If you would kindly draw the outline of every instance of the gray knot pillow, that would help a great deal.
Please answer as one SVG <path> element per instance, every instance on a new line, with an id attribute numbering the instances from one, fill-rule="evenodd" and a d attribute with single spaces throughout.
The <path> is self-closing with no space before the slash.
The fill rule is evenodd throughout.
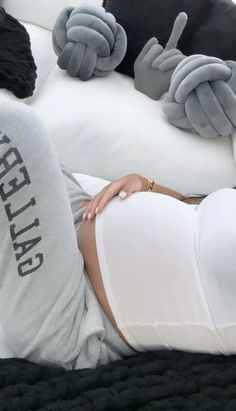
<path id="1" fill-rule="evenodd" d="M 171 124 L 187 130 L 196 132 L 205 137 L 212 138 L 223 136 L 229 136 L 236 125 L 236 62 L 232 61 L 224 61 L 220 59 L 203 55 L 192 55 L 184 59 L 176 68 L 172 76 L 169 90 L 163 101 L 163 110 Z"/>
<path id="2" fill-rule="evenodd" d="M 117 23 L 115 18 L 112 14 L 105 11 L 103 7 L 84 5 L 76 8 L 67 7 L 63 10 L 58 17 L 53 29 L 53 45 L 55 53 L 59 56 L 58 60 L 58 64 L 61 69 L 66 70 L 71 77 L 78 77 L 82 80 L 88 80 L 93 76 L 104 76 L 115 69 L 123 59 L 125 55 L 127 47 L 127 38 L 124 29 Z"/>

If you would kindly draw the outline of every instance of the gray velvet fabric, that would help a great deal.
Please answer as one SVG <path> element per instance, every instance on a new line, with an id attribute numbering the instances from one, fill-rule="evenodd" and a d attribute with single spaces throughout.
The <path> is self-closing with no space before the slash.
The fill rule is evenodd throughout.
<path id="1" fill-rule="evenodd" d="M 187 23 L 187 17 L 186 13 L 180 13 L 177 17 L 174 24 L 173 29 L 168 42 L 167 43 L 165 49 L 158 43 L 158 39 L 152 38 L 146 43 L 136 60 L 134 66 L 134 74 L 135 72 L 134 80 L 135 88 L 155 100 L 159 100 L 160 98 L 169 88 L 171 77 L 176 67 L 185 57 L 176 47 L 184 29 Z"/>
<path id="2" fill-rule="evenodd" d="M 124 29 L 117 23 L 115 18 L 112 14 L 105 11 L 103 7 L 86 5 L 85 4 L 76 8 L 68 7 L 62 10 L 56 21 L 53 30 L 53 46 L 55 53 L 59 56 L 58 60 L 58 64 L 61 69 L 66 70 L 71 77 L 78 77 L 82 80 L 88 80 L 93 76 L 104 76 L 115 69 L 118 64 L 123 60 L 127 47 L 127 38 Z"/>
<path id="3" fill-rule="evenodd" d="M 223 136 L 229 136 L 236 125 L 236 98 L 235 94 L 236 88 L 236 62 L 232 61 L 224 61 L 218 58 L 201 55 L 192 55 L 184 59 L 176 68 L 172 76 L 169 91 L 163 101 L 163 110 L 167 117 L 170 123 L 178 127 L 196 132 L 205 137 L 212 138 Z"/>

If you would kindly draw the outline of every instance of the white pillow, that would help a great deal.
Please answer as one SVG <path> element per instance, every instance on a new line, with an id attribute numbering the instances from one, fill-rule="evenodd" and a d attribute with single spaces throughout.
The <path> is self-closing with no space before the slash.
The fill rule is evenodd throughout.
<path id="1" fill-rule="evenodd" d="M 30 36 L 32 53 L 37 67 L 37 73 L 36 86 L 32 97 L 25 100 L 29 103 L 33 99 L 37 98 L 38 93 L 46 80 L 57 63 L 57 57 L 53 49 L 52 44 L 52 33 L 44 28 L 40 27 L 36 25 L 22 22 Z"/>
<path id="2" fill-rule="evenodd" d="M 104 187 L 110 183 L 110 181 L 105 179 L 102 179 L 98 177 L 91 176 L 86 174 L 78 173 L 72 173 L 77 180 L 81 185 L 83 188 L 83 190 L 92 196 L 96 195 L 99 191 L 101 191 Z"/>
<path id="3" fill-rule="evenodd" d="M 115 72 L 104 78 L 94 78 L 87 82 L 81 81 L 70 77 L 56 66 L 31 106 L 42 120 L 54 143 L 60 161 L 73 172 L 77 172 L 112 180 L 132 172 L 140 173 L 156 180 L 161 184 L 172 188 L 183 193 L 209 193 L 219 188 L 234 186 L 236 179 L 236 170 L 233 154 L 231 138 L 207 139 L 196 134 L 184 132 L 168 123 L 161 109 L 161 102 L 156 102 L 134 89 L 133 79 Z"/>
<path id="4" fill-rule="evenodd" d="M 2 0 L 1 3 L 8 13 L 12 15 L 16 18 L 25 22 L 32 23 L 41 26 L 50 30 L 52 30 L 57 17 L 63 8 L 70 6 L 75 7 L 80 5 L 84 3 L 91 4 L 102 5 L 102 0 L 38 0 L 40 1 L 32 0 Z"/>

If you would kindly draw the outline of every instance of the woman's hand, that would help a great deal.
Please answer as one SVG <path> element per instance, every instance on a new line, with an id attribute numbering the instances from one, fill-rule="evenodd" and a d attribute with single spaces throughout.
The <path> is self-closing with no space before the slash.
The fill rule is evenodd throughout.
<path id="1" fill-rule="evenodd" d="M 147 179 L 139 174 L 132 173 L 112 182 L 103 188 L 90 202 L 83 216 L 84 219 L 92 220 L 97 213 L 101 212 L 110 200 L 117 195 L 119 195 L 121 199 L 127 198 L 130 195 L 135 192 L 146 191 L 147 183 Z"/>

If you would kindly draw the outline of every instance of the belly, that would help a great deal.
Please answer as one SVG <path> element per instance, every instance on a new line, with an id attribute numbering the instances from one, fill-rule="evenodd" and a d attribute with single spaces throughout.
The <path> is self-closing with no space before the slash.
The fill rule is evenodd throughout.
<path id="1" fill-rule="evenodd" d="M 102 213 L 97 215 L 96 220 L 81 223 L 78 235 L 78 243 L 85 260 L 85 267 L 96 295 L 105 313 L 123 340 L 137 351 L 141 351 L 149 349 L 170 348 L 185 350 L 205 352 L 222 352 L 221 344 L 217 337 L 215 328 L 203 290 L 196 250 L 196 238 L 198 219 L 198 212 L 195 205 L 188 205 L 164 195 L 154 193 L 135 193 L 124 201 L 114 198 L 105 208 Z"/>
<path id="2" fill-rule="evenodd" d="M 195 349 L 215 348 L 215 332 L 200 282 L 195 239 L 197 223 L 197 206 L 185 204 L 171 197 L 155 193 L 142 192 L 133 194 L 124 201 L 114 198 L 96 218 L 96 245 L 100 269 L 107 297 L 118 327 L 132 347 L 138 350 L 171 347 L 185 349 Z M 208 344 L 210 339 L 213 344 Z"/>
<path id="3" fill-rule="evenodd" d="M 77 242 L 84 259 L 85 264 L 85 268 L 87 273 L 96 296 L 101 306 L 107 317 L 111 323 L 125 343 L 129 345 L 128 341 L 126 340 L 124 336 L 119 329 L 115 320 L 114 316 L 107 298 L 103 282 L 98 259 L 95 236 L 95 219 L 92 221 L 82 221 L 77 232 Z"/>
<path id="4" fill-rule="evenodd" d="M 198 244 L 199 258 L 202 269 L 202 279 L 214 322 L 220 327 L 225 327 L 228 325 L 236 324 L 236 295 L 235 291 L 236 287 L 236 225 L 235 221 L 236 205 L 236 190 L 225 188 L 212 193 L 202 204 L 199 209 L 199 239 Z M 231 351 L 235 346 L 236 329 L 234 335 L 227 339 Z"/>

